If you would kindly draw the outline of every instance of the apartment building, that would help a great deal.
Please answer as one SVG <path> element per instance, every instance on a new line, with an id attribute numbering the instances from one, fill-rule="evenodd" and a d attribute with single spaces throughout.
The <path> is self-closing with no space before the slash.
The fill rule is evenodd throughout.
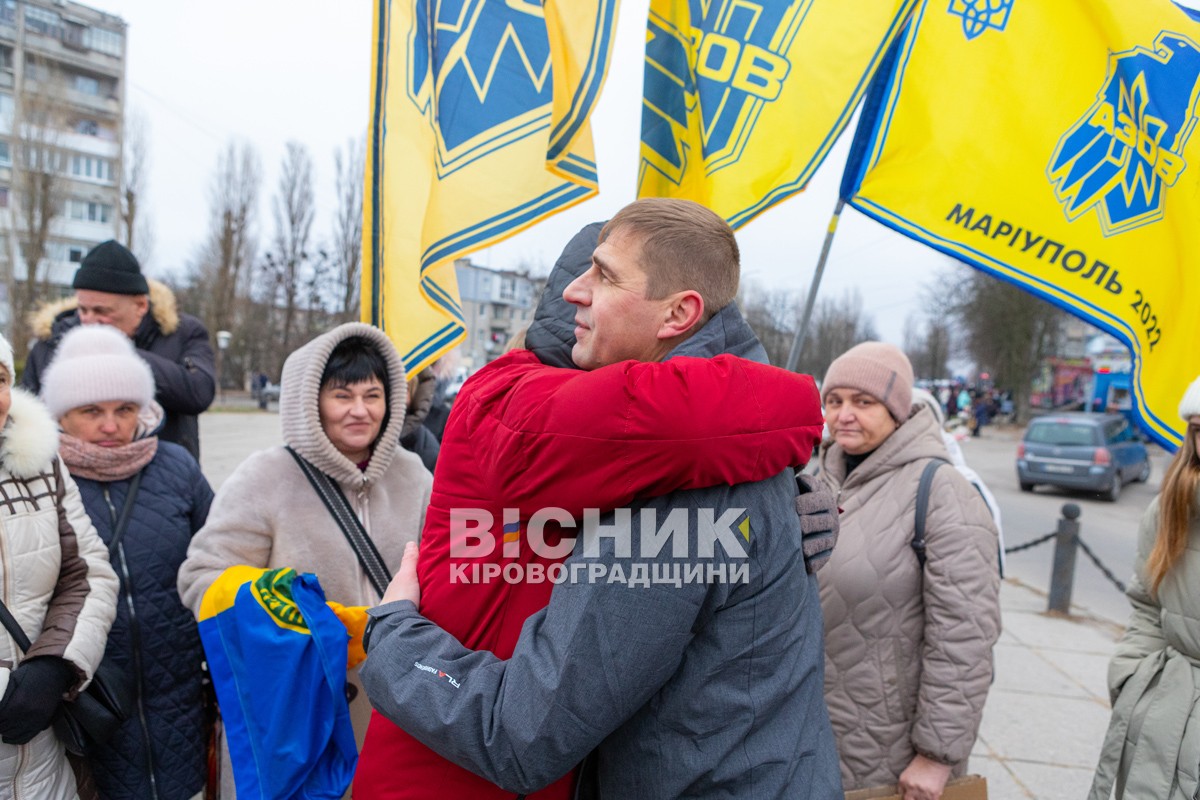
<path id="1" fill-rule="evenodd" d="M 53 292 L 66 293 L 78 262 L 91 246 L 119 235 L 127 25 L 119 17 L 67 0 L 0 0 L 0 266 L 4 279 L 1 285 L 0 324 L 10 333 L 12 307 L 20 307 L 16 293 L 27 279 L 27 250 L 44 218 L 49 221 L 44 259 L 39 262 L 37 278 L 51 284 Z"/>
<path id="2" fill-rule="evenodd" d="M 461 345 L 463 366 L 472 372 L 503 354 L 510 341 L 530 323 L 545 280 L 532 278 L 525 272 L 492 269 L 474 264 L 467 258 L 456 260 L 455 266 L 460 298 L 467 327 L 467 338 Z"/>

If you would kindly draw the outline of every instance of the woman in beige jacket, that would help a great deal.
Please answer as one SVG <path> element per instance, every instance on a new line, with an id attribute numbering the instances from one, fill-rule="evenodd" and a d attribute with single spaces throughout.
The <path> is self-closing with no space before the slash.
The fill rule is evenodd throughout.
<path id="1" fill-rule="evenodd" d="M 347 323 L 315 339 L 288 356 L 281 379 L 280 413 L 284 442 L 339 486 L 392 574 L 399 568 L 406 542 L 419 539 L 433 478 L 417 456 L 399 447 L 407 400 L 404 366 L 392 343 L 377 329 L 361 323 Z M 293 567 L 299 573 L 315 573 L 328 600 L 348 606 L 374 606 L 380 601 L 349 542 L 291 454 L 282 446 L 255 453 L 242 463 L 218 490 L 204 527 L 195 536 L 179 573 L 178 588 L 184 603 L 197 615 L 206 589 L 230 566 L 245 565 L 261 568 Z M 348 674 L 348 693 L 356 737 L 361 747 L 371 709 L 354 667 Z M 226 771 L 222 789 L 230 784 Z"/>
<path id="2" fill-rule="evenodd" d="M 949 464 L 934 472 L 926 517 L 924 567 L 913 547 L 918 483 L 928 463 L 949 458 L 937 422 L 928 408 L 912 408 L 913 369 L 904 354 L 892 345 L 872 341 L 857 346 L 832 362 L 821 388 L 830 440 L 822 449 L 820 477 L 840 495 L 841 535 L 829 563 L 818 575 L 826 635 L 825 694 L 837 742 L 845 790 L 898 784 L 904 800 L 937 800 L 949 778 L 964 775 L 992 677 L 992 648 L 1000 632 L 998 552 L 997 534 L 988 509 L 974 488 Z"/>
<path id="3" fill-rule="evenodd" d="M 1164 478 L 1161 493 L 1148 507 L 1141 521 L 1134 575 L 1126 592 L 1133 608 L 1130 620 L 1110 664 L 1108 678 L 1113 711 L 1089 800 L 1108 800 L 1115 785 L 1115 798 L 1155 798 L 1161 800 L 1189 800 L 1200 794 L 1200 690 L 1200 582 L 1200 381 L 1198 377 L 1186 391 L 1179 413 L 1187 425 L 1186 435 Z"/>

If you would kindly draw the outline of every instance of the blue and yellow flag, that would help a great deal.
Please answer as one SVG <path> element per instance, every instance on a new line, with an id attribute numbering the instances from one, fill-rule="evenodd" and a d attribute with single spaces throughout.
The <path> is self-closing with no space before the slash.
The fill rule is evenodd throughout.
<path id="1" fill-rule="evenodd" d="M 364 200 L 363 320 L 383 329 L 396 344 L 411 375 L 463 339 L 465 329 L 453 264 L 454 259 L 510 236 L 548 216 L 597 194 L 597 174 L 589 122 L 607 71 L 619 0 L 376 0 L 370 129 Z"/>
<path id="2" fill-rule="evenodd" d="M 1164 445 L 1178 446 L 1184 429 L 1176 408 L 1187 384 L 1200 370 L 1200 285 L 1195 264 L 1200 263 L 1200 136 L 1194 136 L 1200 92 L 1200 25 L 1168 0 L 935 0 L 922 0 L 868 102 L 842 192 L 858 209 L 899 231 L 1031 291 L 1096 324 L 1128 344 L 1134 356 L 1135 407 L 1145 428 Z"/>
<path id="3" fill-rule="evenodd" d="M 346 628 L 326 602 L 316 576 L 287 569 L 265 570 L 239 565 L 226 570 L 204 595 L 199 618 L 199 629 L 222 716 L 238 797 L 244 800 L 301 800 L 342 797 L 352 778 L 358 757 L 345 691 L 348 635 Z"/>
<path id="4" fill-rule="evenodd" d="M 911 11 L 913 0 L 651 0 L 647 37 L 638 194 L 642 197 L 679 197 L 703 203 L 738 228 L 763 211 L 804 188 L 851 117 L 881 59 Z"/>

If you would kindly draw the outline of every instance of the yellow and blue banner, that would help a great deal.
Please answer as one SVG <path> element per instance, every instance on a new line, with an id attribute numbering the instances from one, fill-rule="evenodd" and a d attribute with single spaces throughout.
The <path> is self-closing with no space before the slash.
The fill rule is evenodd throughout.
<path id="1" fill-rule="evenodd" d="M 358 753 L 345 695 L 348 631 L 327 603 L 316 576 L 287 569 L 267 570 L 237 565 L 226 570 L 204 595 L 199 616 L 199 630 L 222 715 L 238 797 L 244 800 L 300 800 L 310 798 L 340 798 L 352 780 Z"/>
<path id="2" fill-rule="evenodd" d="M 1180 396 L 1200 369 L 1200 286 L 1195 265 L 1200 262 L 1200 136 L 1194 136 L 1200 95 L 1200 23 L 1167 0 L 922 0 L 867 100 L 841 192 L 856 208 L 898 231 L 1037 294 L 1113 334 L 1132 349 L 1135 409 L 1143 426 L 1158 442 L 1173 448 L 1180 443 L 1184 427 L 1176 412 Z"/>
<path id="3" fill-rule="evenodd" d="M 651 0 L 647 35 L 638 192 L 640 197 L 673 197 L 690 199 L 709 207 L 737 229 L 763 211 L 803 189 L 849 121 L 877 67 L 914 6 L 916 0 Z"/>
<path id="4" fill-rule="evenodd" d="M 362 320 L 383 329 L 399 349 L 409 373 L 414 374 L 464 338 L 465 328 L 453 260 L 510 236 L 597 193 L 597 172 L 589 122 L 607 73 L 619 0 L 377 0 L 375 8 L 371 115 L 364 200 Z"/>

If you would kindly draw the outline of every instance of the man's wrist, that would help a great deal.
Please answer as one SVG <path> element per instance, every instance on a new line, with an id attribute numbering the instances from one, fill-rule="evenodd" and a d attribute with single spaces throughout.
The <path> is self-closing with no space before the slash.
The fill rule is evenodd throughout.
<path id="1" fill-rule="evenodd" d="M 409 600 L 399 600 L 371 608 L 367 610 L 368 619 L 365 625 L 362 639 L 363 653 L 369 653 L 372 639 L 377 623 L 383 618 L 399 612 L 411 611 L 416 613 L 416 606 Z"/>

